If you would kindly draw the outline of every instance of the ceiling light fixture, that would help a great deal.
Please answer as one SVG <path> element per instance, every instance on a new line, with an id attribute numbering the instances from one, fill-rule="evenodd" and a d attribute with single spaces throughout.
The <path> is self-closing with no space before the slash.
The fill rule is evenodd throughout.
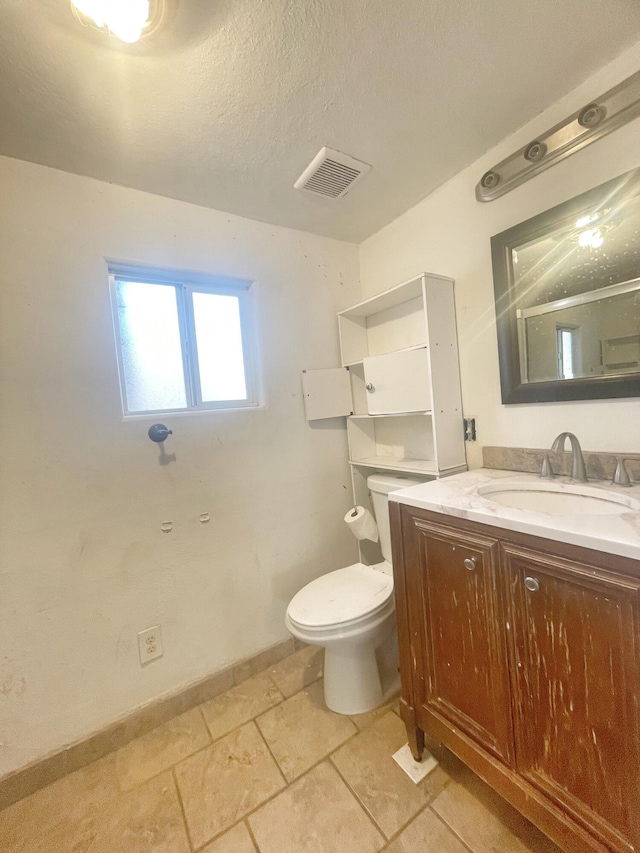
<path id="1" fill-rule="evenodd" d="M 126 43 L 135 43 L 142 37 L 148 35 L 157 29 L 161 22 L 164 14 L 164 0 L 71 0 L 71 7 L 77 19 L 84 25 L 92 25 L 100 30 L 105 31 Z"/>

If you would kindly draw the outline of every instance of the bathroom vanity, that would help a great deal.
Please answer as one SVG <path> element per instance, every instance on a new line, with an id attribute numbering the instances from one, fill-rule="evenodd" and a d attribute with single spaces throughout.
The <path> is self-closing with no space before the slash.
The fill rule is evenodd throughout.
<path id="1" fill-rule="evenodd" d="M 444 744 L 566 851 L 607 853 L 640 850 L 640 485 L 624 489 L 603 484 L 574 484 L 563 479 L 545 483 L 537 475 L 482 469 L 395 492 L 390 503 L 402 684 L 401 710 L 414 756 L 421 755 L 425 738 Z"/>

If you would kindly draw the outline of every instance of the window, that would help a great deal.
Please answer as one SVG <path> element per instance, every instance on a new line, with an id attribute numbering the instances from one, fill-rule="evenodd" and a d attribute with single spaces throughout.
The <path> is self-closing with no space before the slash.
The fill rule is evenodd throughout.
<path id="1" fill-rule="evenodd" d="M 255 407 L 259 405 L 251 282 L 117 266 L 109 267 L 124 415 L 163 412 Z"/>
<path id="2" fill-rule="evenodd" d="M 577 365 L 578 336 L 579 330 L 578 326 L 564 324 L 562 325 L 558 324 L 556 327 L 558 377 L 562 379 L 570 379 L 575 378 Z"/>

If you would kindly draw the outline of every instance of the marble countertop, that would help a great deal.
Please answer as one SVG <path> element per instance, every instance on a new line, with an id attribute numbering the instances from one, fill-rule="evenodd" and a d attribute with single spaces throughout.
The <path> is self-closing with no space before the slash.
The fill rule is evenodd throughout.
<path id="1" fill-rule="evenodd" d="M 536 474 L 482 468 L 406 488 L 389 494 L 390 500 L 439 513 L 605 552 L 640 560 L 640 510 L 631 510 L 618 514 L 589 514 L 563 515 L 519 509 L 500 505 L 477 492 L 483 486 L 501 481 L 505 484 L 543 484 L 551 481 L 554 490 L 567 491 L 583 486 L 634 500 L 640 507 L 640 484 L 627 487 L 614 486 L 605 481 L 589 480 L 587 484 L 577 484 L 564 477 L 557 477 L 550 481 L 543 480 Z"/>

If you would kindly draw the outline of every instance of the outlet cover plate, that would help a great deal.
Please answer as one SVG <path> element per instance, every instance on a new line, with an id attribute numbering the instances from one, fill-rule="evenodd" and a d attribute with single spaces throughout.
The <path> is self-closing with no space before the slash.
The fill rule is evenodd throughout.
<path id="1" fill-rule="evenodd" d="M 157 625 L 139 632 L 138 633 L 138 644 L 141 666 L 149 662 L 162 656 L 163 652 L 161 625 Z"/>

